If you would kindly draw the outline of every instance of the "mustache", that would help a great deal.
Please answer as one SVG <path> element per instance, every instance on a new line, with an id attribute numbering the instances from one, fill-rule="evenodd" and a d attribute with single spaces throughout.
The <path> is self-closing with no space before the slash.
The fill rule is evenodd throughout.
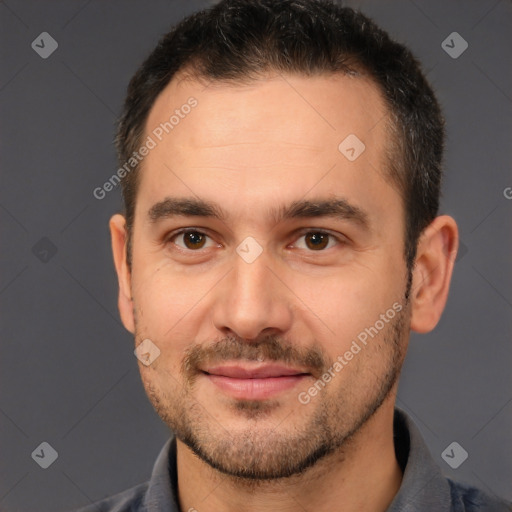
<path id="1" fill-rule="evenodd" d="M 299 347 L 291 344 L 274 335 L 268 335 L 260 339 L 248 341 L 235 336 L 229 336 L 210 344 L 196 344 L 188 348 L 185 352 L 185 356 L 182 362 L 181 369 L 185 377 L 191 381 L 201 372 L 200 368 L 209 365 L 218 364 L 223 362 L 244 361 L 276 362 L 283 363 L 289 366 L 297 366 L 303 368 L 317 378 L 321 376 L 329 366 L 327 358 L 320 346 L 306 347 Z"/>

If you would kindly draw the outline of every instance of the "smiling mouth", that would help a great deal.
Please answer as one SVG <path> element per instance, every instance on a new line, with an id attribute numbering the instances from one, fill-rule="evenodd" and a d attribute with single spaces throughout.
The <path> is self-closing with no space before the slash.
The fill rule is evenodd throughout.
<path id="1" fill-rule="evenodd" d="M 215 387 L 235 398 L 250 400 L 266 399 L 283 392 L 292 389 L 305 379 L 311 377 L 311 374 L 300 369 L 287 367 L 282 365 L 262 365 L 258 367 L 250 367 L 239 365 L 221 365 L 223 366 L 210 367 L 200 371 Z"/>

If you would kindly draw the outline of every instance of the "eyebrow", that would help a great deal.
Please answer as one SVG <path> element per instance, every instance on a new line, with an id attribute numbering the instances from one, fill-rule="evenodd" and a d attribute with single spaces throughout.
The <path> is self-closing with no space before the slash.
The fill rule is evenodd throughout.
<path id="1" fill-rule="evenodd" d="M 283 205 L 269 210 L 270 217 L 276 224 L 284 220 L 300 218 L 332 217 L 341 220 L 347 220 L 358 224 L 368 231 L 370 226 L 368 214 L 358 206 L 352 204 L 342 197 L 333 199 L 301 200 L 295 201 L 288 205 Z M 156 223 L 162 220 L 178 216 L 193 217 L 207 217 L 225 221 L 228 217 L 227 213 L 216 203 L 192 197 L 168 197 L 153 205 L 148 212 L 148 217 L 151 223 Z"/>

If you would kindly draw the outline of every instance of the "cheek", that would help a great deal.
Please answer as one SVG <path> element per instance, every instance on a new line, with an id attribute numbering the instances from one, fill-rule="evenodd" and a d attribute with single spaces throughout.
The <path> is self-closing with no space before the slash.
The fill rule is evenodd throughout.
<path id="1" fill-rule="evenodd" d="M 187 319 L 199 299 L 199 292 L 184 279 L 170 274 L 167 268 L 160 268 L 152 272 L 145 271 L 136 278 L 134 273 L 133 290 L 137 335 L 138 339 L 149 338 L 157 344 L 162 351 L 162 356 L 172 348 L 172 352 L 183 350 L 178 341 L 183 336 L 184 328 L 188 325 Z"/>
<path id="2" fill-rule="evenodd" d="M 333 359 L 348 350 L 353 340 L 365 329 L 373 325 L 399 298 L 398 287 L 378 277 L 379 272 L 372 271 L 366 267 L 342 269 L 336 273 L 315 280 L 301 278 L 294 281 L 290 285 L 299 299 L 297 305 L 302 322 L 307 321 L 307 328 L 315 334 L 319 342 Z"/>
<path id="3" fill-rule="evenodd" d="M 154 367 L 163 379 L 166 370 L 181 381 L 181 364 L 187 350 L 193 342 L 210 341 L 214 333 L 207 329 L 203 334 L 204 326 L 210 324 L 206 321 L 211 310 L 210 292 L 220 280 L 216 272 L 203 272 L 194 274 L 189 271 L 185 273 L 179 272 L 171 262 L 151 263 L 145 257 L 144 264 L 134 265 L 133 280 L 133 294 L 135 307 L 136 335 L 138 343 L 147 337 L 157 345 L 161 353 Z M 144 260 L 140 257 L 139 262 Z"/>

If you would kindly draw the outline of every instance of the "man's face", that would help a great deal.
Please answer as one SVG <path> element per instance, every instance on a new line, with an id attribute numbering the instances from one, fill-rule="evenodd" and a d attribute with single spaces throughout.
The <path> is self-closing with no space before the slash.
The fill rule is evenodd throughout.
<path id="1" fill-rule="evenodd" d="M 146 132 L 157 144 L 144 159 L 134 221 L 131 285 L 136 345 L 148 338 L 162 351 L 150 366 L 140 365 L 142 380 L 155 409 L 171 429 L 207 463 L 229 474 L 257 478 L 274 478 L 295 474 L 344 443 L 393 392 L 406 348 L 409 331 L 409 309 L 404 301 L 407 273 L 404 258 L 404 218 L 401 197 L 385 175 L 386 129 L 384 104 L 375 86 L 363 79 L 343 76 L 304 77 L 288 76 L 257 81 L 245 86 L 173 80 L 158 98 L 146 123 Z M 222 217 L 186 213 L 181 203 L 180 215 L 172 214 L 177 200 L 205 201 L 222 213 Z M 160 142 L 153 132 L 178 109 L 179 120 Z M 321 202 L 337 200 L 338 209 L 320 212 Z M 194 108 L 182 108 L 192 96 L 198 101 Z"/>

